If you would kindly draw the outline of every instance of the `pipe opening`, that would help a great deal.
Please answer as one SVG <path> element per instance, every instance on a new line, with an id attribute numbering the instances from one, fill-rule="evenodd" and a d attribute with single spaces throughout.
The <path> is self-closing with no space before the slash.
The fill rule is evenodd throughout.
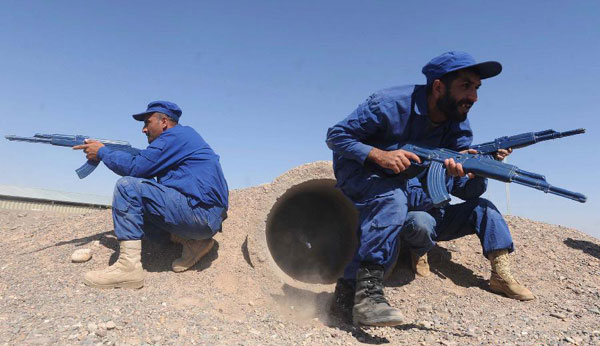
<path id="1" fill-rule="evenodd" d="M 357 245 L 356 232 L 358 221 L 357 211 L 353 205 L 335 186 L 335 180 L 329 179 L 318 179 L 305 182 L 294 186 L 286 191 L 273 206 L 267 219 L 266 228 L 266 238 L 269 251 L 272 257 L 281 270 L 294 279 L 308 283 L 317 283 L 328 284 L 333 283 L 341 276 L 346 265 L 351 260 Z"/>

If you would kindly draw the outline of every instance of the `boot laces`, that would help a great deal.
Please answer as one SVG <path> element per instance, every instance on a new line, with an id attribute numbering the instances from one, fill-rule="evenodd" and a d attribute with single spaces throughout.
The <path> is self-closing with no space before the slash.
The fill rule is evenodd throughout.
<path id="1" fill-rule="evenodd" d="M 498 275 L 502 277 L 505 281 L 510 282 L 516 282 L 511 273 L 510 268 L 509 259 L 507 254 L 505 254 L 498 256 L 495 260 L 495 268 L 494 268 Z"/>
<path id="2" fill-rule="evenodd" d="M 381 285 L 370 280 L 367 283 L 367 293 L 370 299 L 375 302 L 378 303 L 383 303 L 389 306 L 390 305 L 384 295 L 383 288 Z"/>

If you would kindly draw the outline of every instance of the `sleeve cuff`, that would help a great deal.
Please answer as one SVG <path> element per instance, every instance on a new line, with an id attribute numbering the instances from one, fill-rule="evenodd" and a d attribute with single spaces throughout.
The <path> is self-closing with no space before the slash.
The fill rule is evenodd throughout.
<path id="1" fill-rule="evenodd" d="M 355 149 L 356 151 L 356 155 L 360 162 L 364 164 L 367 158 L 369 153 L 373 148 L 372 146 L 364 144 L 359 142 Z"/>
<path id="2" fill-rule="evenodd" d="M 105 146 L 104 146 L 100 148 L 97 153 L 97 157 L 101 160 L 105 157 L 105 153 L 106 155 L 110 150 Z"/>

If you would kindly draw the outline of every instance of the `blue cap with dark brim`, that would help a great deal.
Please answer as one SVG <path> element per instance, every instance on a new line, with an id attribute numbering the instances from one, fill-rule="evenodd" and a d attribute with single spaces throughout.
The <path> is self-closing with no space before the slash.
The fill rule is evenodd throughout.
<path id="1" fill-rule="evenodd" d="M 134 119 L 140 121 L 144 121 L 145 117 L 149 114 L 156 112 L 163 113 L 177 122 L 182 114 L 182 110 L 174 103 L 167 101 L 153 101 L 148 104 L 146 111 L 141 113 L 135 114 L 133 116 Z"/>
<path id="2" fill-rule="evenodd" d="M 450 72 L 456 71 L 462 69 L 469 68 L 475 70 L 482 79 L 493 77 L 499 74 L 502 70 L 502 66 L 499 62 L 493 61 L 489 61 L 478 63 L 475 60 L 471 55 L 465 52 L 455 51 L 451 51 L 434 58 L 422 68 L 422 73 L 427 77 L 427 84 L 431 84 L 435 80 Z"/>

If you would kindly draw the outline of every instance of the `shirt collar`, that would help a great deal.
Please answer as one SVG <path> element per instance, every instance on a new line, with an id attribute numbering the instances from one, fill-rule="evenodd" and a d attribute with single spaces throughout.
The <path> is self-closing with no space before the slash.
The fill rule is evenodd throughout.
<path id="1" fill-rule="evenodd" d="M 428 124 L 431 128 L 438 128 L 443 125 L 447 125 L 451 122 L 446 121 L 439 123 L 433 123 L 430 119 L 428 115 L 428 105 L 427 100 L 426 85 L 417 85 L 415 89 L 414 96 L 413 95 L 414 103 L 414 113 L 421 116 L 421 119 Z"/>
<path id="2" fill-rule="evenodd" d="M 417 85 L 414 96 L 415 103 L 414 104 L 414 112 L 419 115 L 426 115 L 428 114 L 428 110 L 426 90 L 426 86 L 424 85 Z"/>

